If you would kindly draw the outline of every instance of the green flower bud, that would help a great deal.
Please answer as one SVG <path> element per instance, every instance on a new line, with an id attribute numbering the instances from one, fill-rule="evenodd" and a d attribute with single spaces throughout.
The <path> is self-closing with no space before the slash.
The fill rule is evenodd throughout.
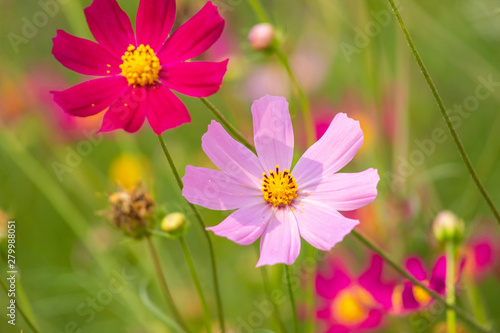
<path id="1" fill-rule="evenodd" d="M 274 27 L 269 23 L 262 23 L 254 26 L 251 30 L 248 36 L 248 40 L 251 47 L 255 50 L 264 50 L 268 48 L 272 45 L 275 35 Z"/>
<path id="2" fill-rule="evenodd" d="M 451 242 L 458 244 L 463 240 L 464 234 L 464 223 L 462 219 L 458 219 L 452 212 L 448 211 L 443 211 L 438 214 L 434 220 L 433 225 L 433 230 L 435 238 L 442 244 L 446 243 Z"/>
<path id="3" fill-rule="evenodd" d="M 184 235 L 186 228 L 186 219 L 185 215 L 179 212 L 175 212 L 170 214 L 169 214 L 162 219 L 161 224 L 161 229 L 165 232 L 169 234 L 174 237 Z"/>

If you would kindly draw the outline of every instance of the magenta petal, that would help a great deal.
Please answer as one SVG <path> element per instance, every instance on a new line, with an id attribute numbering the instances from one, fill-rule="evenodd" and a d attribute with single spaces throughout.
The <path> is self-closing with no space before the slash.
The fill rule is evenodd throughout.
<path id="1" fill-rule="evenodd" d="M 305 200 L 295 200 L 293 206 L 293 211 L 299 227 L 301 237 L 313 246 L 321 250 L 328 251 L 336 244 L 342 241 L 345 236 L 350 233 L 355 226 L 360 222 L 346 218 L 341 215 L 333 208 L 320 202 Z"/>
<path id="2" fill-rule="evenodd" d="M 91 5 L 84 10 L 89 27 L 96 41 L 108 51 L 120 58 L 125 52 L 129 45 L 136 45 L 135 38 L 130 20 L 126 14 L 119 6 L 116 0 L 94 0 Z"/>
<path id="3" fill-rule="evenodd" d="M 383 315 L 382 311 L 381 311 L 377 309 L 373 309 L 369 311 L 368 316 L 357 328 L 360 331 L 365 331 L 373 329 L 379 327 L 382 323 Z"/>
<path id="4" fill-rule="evenodd" d="M 160 51 L 157 54 L 162 64 L 168 64 L 173 62 L 184 61 L 198 56 L 204 52 L 218 40 L 224 28 L 224 19 L 219 15 L 217 7 L 212 4 L 212 2 L 208 2 L 202 9 L 189 20 L 175 31 L 167 40 Z"/>
<path id="5" fill-rule="evenodd" d="M 156 134 L 159 135 L 163 132 L 168 129 L 174 128 L 183 124 L 191 121 L 191 119 L 187 109 L 180 99 L 166 87 L 160 84 L 148 89 L 147 97 L 148 101 L 147 116 L 149 123 Z"/>
<path id="6" fill-rule="evenodd" d="M 219 236 L 228 238 L 228 239 L 241 245 L 247 245 L 252 243 L 259 238 L 273 215 L 272 209 L 263 201 L 259 202 L 259 203 L 239 209 L 233 213 L 218 225 L 206 228 L 208 230 L 212 231 Z"/>
<path id="7" fill-rule="evenodd" d="M 237 182 L 245 185 L 260 190 L 262 181 L 261 181 L 263 170 L 257 157 L 248 149 L 240 143 L 233 139 L 218 122 L 212 121 L 208 127 L 208 131 L 202 136 L 202 147 L 204 151 L 213 163 L 221 170 L 232 178 Z"/>
<path id="8" fill-rule="evenodd" d="M 301 242 L 297 222 L 288 208 L 275 209 L 275 217 L 272 217 L 265 230 L 262 235 L 260 249 L 260 257 L 256 267 L 259 267 L 265 265 L 272 265 L 280 263 L 290 265 L 294 263 L 300 252 Z"/>
<path id="9" fill-rule="evenodd" d="M 210 209 L 219 210 L 229 210 L 259 203 L 266 203 L 263 199 L 261 190 L 245 186 L 235 181 L 229 176 L 222 172 L 203 168 L 198 168 L 191 166 L 187 166 L 185 176 L 183 177 L 184 187 L 182 193 L 185 198 L 191 203 L 199 205 Z"/>
<path id="10" fill-rule="evenodd" d="M 126 79 L 121 76 L 115 76 L 87 81 L 63 91 L 53 92 L 54 96 L 54 101 L 67 112 L 74 116 L 83 117 L 91 116 L 96 114 L 111 106 L 126 90 L 128 86 Z"/>
<path id="11" fill-rule="evenodd" d="M 154 50 L 158 50 L 161 45 L 165 42 L 173 26 L 176 12 L 176 5 L 175 0 L 141 0 L 138 9 L 136 21 L 136 31 L 138 44 L 149 45 Z"/>
<path id="12" fill-rule="evenodd" d="M 410 281 L 405 281 L 404 286 L 404 288 L 402 294 L 402 299 L 403 309 L 407 310 L 411 310 L 420 308 L 421 306 L 415 298 L 414 296 L 413 289 L 413 285 Z"/>
<path id="13" fill-rule="evenodd" d="M 319 274 L 316 277 L 315 284 L 317 293 L 324 298 L 328 299 L 333 300 L 340 291 L 348 287 L 352 282 L 352 281 L 347 271 L 342 267 L 335 265 L 333 268 L 333 275 L 329 278 Z"/>
<path id="14" fill-rule="evenodd" d="M 79 73 L 87 75 L 104 76 L 121 73 L 119 66 L 121 63 L 121 59 L 113 55 L 106 51 L 103 47 L 96 43 L 91 41 L 73 36 L 59 29 L 56 36 L 53 40 L 53 47 L 52 52 L 55 57 L 61 64 L 70 69 Z"/>
<path id="15" fill-rule="evenodd" d="M 406 261 L 405 265 L 410 274 L 412 274 L 417 280 L 422 281 L 427 279 L 427 273 L 424 267 L 422 262 L 420 258 L 415 257 L 411 257 L 406 260 Z"/>
<path id="16" fill-rule="evenodd" d="M 474 259 L 475 263 L 473 264 L 475 268 L 482 272 L 487 269 L 494 264 L 493 245 L 491 239 L 486 238 L 481 240 L 474 243 L 472 247 L 473 251 Z"/>
<path id="17" fill-rule="evenodd" d="M 393 283 L 383 283 L 382 279 L 383 261 L 382 257 L 378 255 L 372 255 L 370 266 L 365 273 L 362 274 L 358 280 L 359 284 L 364 288 L 371 293 L 375 300 L 382 305 L 384 309 L 389 309 L 392 305 L 392 296 L 395 284 Z"/>
<path id="18" fill-rule="evenodd" d="M 363 133 L 358 122 L 348 117 L 343 113 L 339 113 L 334 118 L 325 134 L 302 155 L 295 167 L 293 173 L 296 179 L 300 179 L 302 183 L 308 183 L 322 177 L 322 175 L 330 175 L 338 171 L 351 161 L 354 156 L 363 143 Z"/>
<path id="19" fill-rule="evenodd" d="M 443 255 L 439 257 L 434 266 L 432 271 L 431 276 L 429 283 L 430 288 L 438 293 L 442 294 L 445 292 L 446 284 L 446 256 Z"/>
<path id="20" fill-rule="evenodd" d="M 287 102 L 285 98 L 266 95 L 252 104 L 252 110 L 254 133 L 254 139 L 256 151 L 263 168 L 267 172 L 275 169 L 277 164 L 281 170 L 287 169 L 290 170 L 293 156 L 294 142 L 294 138 L 293 129 Z"/>
<path id="21" fill-rule="evenodd" d="M 318 183 L 311 182 L 307 184 L 300 184 L 299 189 L 304 197 L 309 200 L 313 200 L 327 204 L 336 210 L 345 211 L 351 211 L 362 207 L 374 201 L 377 195 L 377 185 L 380 179 L 377 170 L 371 168 L 362 172 L 354 173 L 337 173 L 318 180 Z M 295 169 L 291 172 L 294 174 Z"/>
<path id="22" fill-rule="evenodd" d="M 107 132 L 119 129 L 124 129 L 126 132 L 133 133 L 137 132 L 143 125 L 146 115 L 146 90 L 143 88 L 134 88 L 130 87 L 125 94 L 122 95 L 105 114 L 103 120 L 102 125 L 99 132 Z"/>
<path id="23" fill-rule="evenodd" d="M 160 78 L 165 85 L 171 89 L 186 95 L 194 97 L 206 97 L 211 95 L 218 91 L 221 85 L 224 75 L 226 72 L 228 60 L 220 62 L 179 62 L 170 64 L 163 66 L 160 74 Z"/>

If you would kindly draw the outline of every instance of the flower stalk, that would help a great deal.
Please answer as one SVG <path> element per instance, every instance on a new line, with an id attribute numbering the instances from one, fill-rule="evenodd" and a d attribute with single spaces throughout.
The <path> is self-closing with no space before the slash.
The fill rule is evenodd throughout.
<path id="1" fill-rule="evenodd" d="M 298 333 L 299 331 L 299 327 L 297 313 L 295 299 L 290 277 L 289 267 L 290 266 L 285 264 L 285 271 L 289 295 L 293 321 L 293 332 Z"/>
<path id="2" fill-rule="evenodd" d="M 455 304 L 455 245 L 453 241 L 448 241 L 446 244 L 446 300 L 448 304 L 453 305 Z M 456 315 L 454 309 L 448 308 L 446 313 L 447 321 L 447 325 L 448 333 L 456 333 Z"/>
<path id="3" fill-rule="evenodd" d="M 438 91 L 425 65 L 417 50 L 400 14 L 398 9 L 393 0 L 388 0 L 392 8 L 402 30 L 406 40 L 415 59 L 437 103 L 438 107 L 453 138 L 459 152 L 468 171 L 489 207 L 498 223 L 500 224 L 500 214 L 474 168 L 468 156 L 455 128 L 452 123 L 449 115 L 446 109 Z"/>
<path id="4" fill-rule="evenodd" d="M 221 298 L 220 293 L 218 277 L 215 256 L 213 245 L 210 237 L 208 233 L 205 228 L 206 226 L 204 221 L 196 207 L 193 204 L 189 203 L 189 205 L 196 219 L 199 223 L 201 227 L 202 231 L 206 238 L 208 243 L 209 249 L 209 253 L 211 261 L 212 274 L 216 299 L 217 306 L 219 319 L 222 333 L 226 332 L 225 331 L 225 327 L 223 311 Z M 166 157 L 175 179 L 181 191 L 182 191 L 183 187 L 183 183 L 181 177 L 180 177 L 173 160 L 169 152 L 165 142 L 162 136 L 158 135 L 159 140 L 163 151 Z"/>

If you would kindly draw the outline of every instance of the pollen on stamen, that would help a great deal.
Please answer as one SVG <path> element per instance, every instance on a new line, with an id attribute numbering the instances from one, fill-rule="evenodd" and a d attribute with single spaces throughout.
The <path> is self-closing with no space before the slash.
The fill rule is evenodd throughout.
<path id="1" fill-rule="evenodd" d="M 123 62 L 119 67 L 122 71 L 122 75 L 127 79 L 129 85 L 136 86 L 153 86 L 157 81 L 159 76 L 159 72 L 161 68 L 159 60 L 152 48 L 148 45 L 141 44 L 137 48 L 130 44 L 127 50 L 121 58 Z"/>
<path id="2" fill-rule="evenodd" d="M 286 169 L 281 172 L 277 164 L 275 171 L 271 170 L 267 173 L 263 173 L 262 186 L 263 199 L 271 204 L 275 207 L 279 206 L 290 205 L 293 199 L 297 198 L 297 185 L 294 178 L 290 173 L 290 171 Z"/>

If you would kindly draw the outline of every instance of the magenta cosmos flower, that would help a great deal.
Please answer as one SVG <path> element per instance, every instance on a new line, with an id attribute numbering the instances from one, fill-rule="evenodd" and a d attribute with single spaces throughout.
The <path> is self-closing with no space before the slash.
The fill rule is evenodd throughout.
<path id="1" fill-rule="evenodd" d="M 88 81 L 63 91 L 53 92 L 55 101 L 69 114 L 79 117 L 87 117 L 107 109 L 99 132 L 106 132 L 121 128 L 128 132 L 136 132 L 141 128 L 146 118 L 156 134 L 190 121 L 189 113 L 183 103 L 171 90 L 194 97 L 206 97 L 218 91 L 227 68 L 227 61 L 217 62 L 186 62 L 204 52 L 222 35 L 224 20 L 210 1 L 194 16 L 170 36 L 170 32 L 174 23 L 176 8 L 175 0 L 141 0 L 137 14 L 135 35 L 128 17 L 115 0 L 94 0 L 91 6 L 85 9 L 86 18 L 90 29 L 97 43 L 76 37 L 60 30 L 54 39 L 53 54 L 64 66 L 81 74 L 105 77 Z"/>
<path id="2" fill-rule="evenodd" d="M 382 281 L 383 261 L 379 255 L 373 255 L 368 269 L 358 277 L 354 276 L 346 269 L 341 261 L 337 260 L 331 261 L 328 273 L 319 273 L 316 277 L 316 292 L 320 297 L 319 308 L 317 312 L 317 318 L 326 324 L 326 333 L 333 333 L 364 332 L 380 327 L 383 322 L 383 317 L 391 307 L 391 297 L 394 283 Z"/>
<path id="3" fill-rule="evenodd" d="M 358 123 L 341 113 L 334 118 L 324 136 L 307 150 L 291 171 L 294 146 L 294 135 L 287 102 L 283 97 L 265 96 L 252 104 L 254 139 L 257 156 L 232 138 L 219 123 L 212 121 L 202 139 L 202 148 L 211 160 L 221 171 L 187 166 L 184 181 L 183 195 L 189 202 L 217 210 L 237 210 L 217 226 L 206 228 L 241 245 L 251 244 L 261 236 L 260 258 L 256 266 L 269 265 L 279 263 L 292 264 L 300 253 L 301 237 L 318 249 L 329 250 L 354 228 L 360 221 L 345 218 L 339 211 L 353 210 L 372 202 L 377 196 L 378 170 L 370 169 L 357 173 L 336 173 L 352 159 L 363 142 L 363 134 Z"/>

